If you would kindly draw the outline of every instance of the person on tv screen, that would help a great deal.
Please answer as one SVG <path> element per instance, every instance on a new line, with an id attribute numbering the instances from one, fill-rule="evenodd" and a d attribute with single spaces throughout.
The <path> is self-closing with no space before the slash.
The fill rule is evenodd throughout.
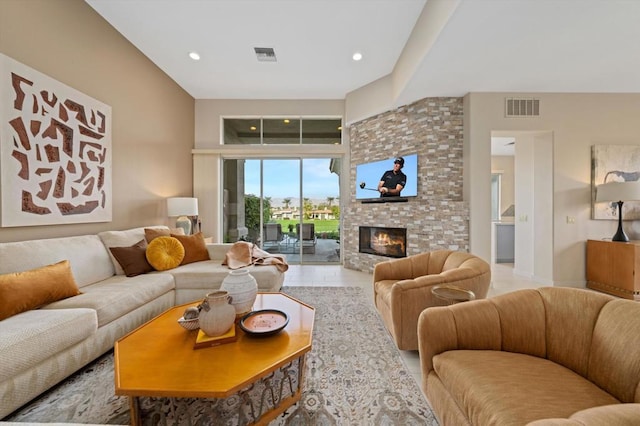
<path id="1" fill-rule="evenodd" d="M 403 188 L 405 187 L 407 178 L 405 174 L 401 170 L 404 165 L 404 161 L 403 157 L 398 157 L 394 159 L 393 169 L 386 171 L 381 178 L 377 188 L 381 197 L 385 197 L 400 196 Z"/>

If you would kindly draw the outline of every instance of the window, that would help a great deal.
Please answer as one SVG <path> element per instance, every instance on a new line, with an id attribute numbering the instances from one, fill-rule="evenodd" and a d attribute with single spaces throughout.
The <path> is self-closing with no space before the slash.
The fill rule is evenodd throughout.
<path id="1" fill-rule="evenodd" d="M 252 242 L 270 253 L 286 254 L 288 263 L 339 263 L 340 231 L 339 176 L 332 167 L 338 159 L 337 158 L 253 158 L 225 159 L 223 163 L 224 183 L 224 199 L 223 222 L 225 242 L 234 242 L 242 239 Z"/>
<path id="2" fill-rule="evenodd" d="M 290 145 L 297 144 L 312 145 L 341 144 L 342 122 L 341 118 L 290 117 L 274 118 L 261 117 L 263 118 L 223 118 L 223 144 L 228 145 Z"/>

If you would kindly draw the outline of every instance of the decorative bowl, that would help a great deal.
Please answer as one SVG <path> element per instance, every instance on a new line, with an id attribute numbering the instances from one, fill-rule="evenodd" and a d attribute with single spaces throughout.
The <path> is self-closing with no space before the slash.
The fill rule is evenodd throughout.
<path id="1" fill-rule="evenodd" d="M 178 323 L 184 328 L 188 330 L 195 330 L 199 328 L 199 320 L 198 318 L 188 319 L 183 318 L 185 317 L 181 317 L 178 319 Z"/>
<path id="2" fill-rule="evenodd" d="M 242 330 L 249 335 L 254 336 L 264 336 L 264 337 L 273 335 L 285 328 L 289 321 L 288 315 L 284 312 L 273 309 L 267 309 L 263 310 L 253 311 L 247 314 L 240 320 L 239 325 Z"/>

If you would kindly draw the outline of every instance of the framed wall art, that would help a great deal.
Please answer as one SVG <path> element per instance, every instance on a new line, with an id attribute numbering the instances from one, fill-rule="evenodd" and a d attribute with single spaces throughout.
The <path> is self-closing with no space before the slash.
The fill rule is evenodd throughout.
<path id="1" fill-rule="evenodd" d="M 112 181 L 111 110 L 109 106 L 4 55 L 0 55 L 0 226 L 5 227 L 28 226 L 112 221 Z"/>
<path id="2" fill-rule="evenodd" d="M 617 203 L 595 203 L 597 185 L 610 182 L 640 181 L 640 145 L 592 145 L 592 152 L 591 182 L 592 192 L 591 202 L 593 219 L 599 219 L 618 220 L 618 210 Z M 640 202 L 636 201 L 621 200 L 624 201 L 622 217 L 626 220 L 640 220 Z"/>

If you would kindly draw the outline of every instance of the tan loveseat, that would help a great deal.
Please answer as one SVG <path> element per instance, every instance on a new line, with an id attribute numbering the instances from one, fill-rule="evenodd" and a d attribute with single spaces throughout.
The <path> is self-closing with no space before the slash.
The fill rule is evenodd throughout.
<path id="1" fill-rule="evenodd" d="M 418 350 L 417 324 L 420 313 L 428 307 L 438 304 L 431 292 L 432 287 L 439 284 L 451 284 L 464 289 L 473 291 L 477 299 L 486 298 L 491 279 L 491 271 L 488 263 L 474 255 L 469 253 L 447 250 L 438 250 L 378 263 L 374 268 L 373 278 L 374 286 L 374 303 L 381 316 L 386 327 L 394 339 L 398 348 L 402 350 Z"/>
<path id="2" fill-rule="evenodd" d="M 145 227 L 121 231 L 107 231 L 100 234 L 5 243 L 0 243 L 0 274 L 9 274 L 31 270 L 66 260 L 69 264 L 76 284 L 82 294 L 64 299 L 0 320 L 0 419 L 112 348 L 116 340 L 170 307 L 200 299 L 208 292 L 219 288 L 229 269 L 221 263 L 232 244 L 206 244 L 210 259 L 187 264 L 162 272 L 157 271 L 130 277 L 125 276 L 122 268 L 110 254 L 109 247 L 130 247 L 145 238 Z M 279 291 L 285 275 L 274 265 L 252 266 L 247 269 L 257 280 L 259 291 Z M 168 227 L 146 227 L 169 231 Z"/>
<path id="3" fill-rule="evenodd" d="M 442 425 L 498 425 L 502 426 L 534 424 L 539 425 L 640 425 L 640 303 L 618 299 L 604 294 L 582 289 L 547 287 L 517 291 L 492 298 L 444 307 L 429 308 L 420 315 L 418 329 L 423 390 Z"/>

